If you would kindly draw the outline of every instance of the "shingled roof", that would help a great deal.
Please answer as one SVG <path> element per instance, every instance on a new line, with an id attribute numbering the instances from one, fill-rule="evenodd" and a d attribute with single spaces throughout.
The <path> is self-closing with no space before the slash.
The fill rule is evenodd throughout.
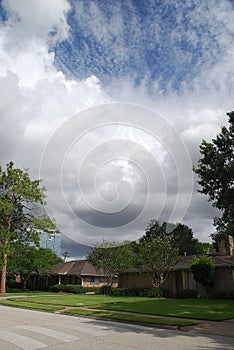
<path id="1" fill-rule="evenodd" d="M 230 267 L 234 266 L 234 256 L 232 255 L 225 256 L 217 255 L 218 256 L 214 256 L 214 261 L 215 267 Z M 194 256 L 182 256 L 184 257 L 180 257 L 180 259 L 177 264 L 173 267 L 173 270 L 188 269 L 190 268 L 191 261 L 193 260 Z"/>
<path id="2" fill-rule="evenodd" d="M 215 267 L 234 267 L 234 255 L 223 256 L 221 255 L 213 256 L 214 260 Z M 180 258 L 179 256 L 179 261 L 174 265 L 172 269 L 173 271 L 178 270 L 183 270 L 190 269 L 190 265 L 194 257 L 195 256 L 181 256 Z M 129 268 L 123 271 L 123 273 L 132 273 L 139 272 L 139 269 L 135 267 L 131 268 Z"/>
<path id="3" fill-rule="evenodd" d="M 86 260 L 75 260 L 77 261 L 72 261 L 61 263 L 55 265 L 52 271 L 52 275 L 65 275 L 84 276 L 105 276 L 105 274 L 103 270 L 102 269 L 98 269 Z"/>

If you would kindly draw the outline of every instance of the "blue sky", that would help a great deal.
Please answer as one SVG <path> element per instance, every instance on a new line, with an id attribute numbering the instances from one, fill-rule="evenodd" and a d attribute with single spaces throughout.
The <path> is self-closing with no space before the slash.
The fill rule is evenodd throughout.
<path id="1" fill-rule="evenodd" d="M 175 218 L 190 226 L 197 238 L 207 242 L 213 230 L 212 217 L 217 214 L 205 197 L 198 193 L 192 166 L 199 159 L 199 145 L 202 139 L 211 140 L 226 121 L 225 113 L 233 109 L 234 65 L 234 2 L 227 0 L 194 1 L 151 0 L 103 1 L 36 0 L 32 2 L 25 0 L 3 0 L 0 5 L 0 85 L 2 98 L 0 104 L 1 164 L 13 160 L 17 166 L 29 168 L 33 177 L 43 174 L 43 180 L 48 189 L 48 212 L 55 217 L 59 227 L 66 237 L 83 244 L 90 244 L 103 238 L 120 240 L 137 238 L 142 234 L 149 220 L 156 217 L 161 220 L 169 219 L 174 203 L 181 212 Z M 100 105 L 118 103 L 139 105 L 139 113 L 134 109 L 129 109 L 125 119 L 121 119 L 118 108 L 110 117 L 111 126 L 97 125 Z M 115 209 L 117 224 L 111 229 L 109 223 Z M 185 187 L 180 189 L 180 200 L 176 202 L 179 189 L 178 178 Z M 187 151 L 189 158 L 188 163 L 182 161 Z M 192 179 L 194 189 L 185 186 Z M 185 212 L 183 206 L 189 197 L 189 203 Z M 72 250 L 67 241 L 63 248 Z M 148 109 L 155 112 L 155 120 L 151 115 Z M 129 126 L 127 120 L 134 124 L 136 119 L 136 126 Z M 78 139 L 81 130 L 85 130 L 84 135 Z M 179 173 L 184 165 L 184 177 Z M 45 169 L 48 154 L 51 158 Z M 55 187 L 55 177 L 60 185 Z M 87 129 L 95 124 L 95 130 Z M 70 126 L 70 134 L 65 130 Z M 142 215 L 138 221 L 139 211 Z M 126 211 L 122 210 L 126 204 Z"/>
<path id="2" fill-rule="evenodd" d="M 122 77 L 133 79 L 135 85 L 140 85 L 144 80 L 150 90 L 156 80 L 164 93 L 183 90 L 184 84 L 188 84 L 191 89 L 191 82 L 203 69 L 209 69 L 222 59 L 223 54 L 229 43 L 222 40 L 223 35 L 228 35 L 228 25 L 225 29 L 225 16 L 217 16 L 218 8 L 226 12 L 227 18 L 232 15 L 231 3 L 226 2 L 226 6 L 218 1 L 164 1 L 118 1 L 114 2 L 92 1 L 72 2 L 73 6 L 68 15 L 68 22 L 71 28 L 69 38 L 54 46 L 56 66 L 72 77 L 85 78 L 90 75 L 94 74 L 105 84 L 112 80 Z M 229 32 L 231 39 L 233 33 Z"/>

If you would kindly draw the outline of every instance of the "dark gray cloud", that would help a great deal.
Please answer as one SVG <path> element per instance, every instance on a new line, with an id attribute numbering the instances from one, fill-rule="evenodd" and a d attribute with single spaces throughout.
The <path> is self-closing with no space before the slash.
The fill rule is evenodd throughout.
<path id="1" fill-rule="evenodd" d="M 131 78 L 121 72 L 122 62 L 128 59 L 129 53 L 139 53 L 140 48 L 134 38 L 145 38 L 137 26 L 138 17 L 133 13 L 127 51 L 122 22 L 122 12 L 111 12 L 112 30 L 108 31 L 110 20 L 104 15 L 97 3 L 93 1 L 93 10 L 85 16 L 80 26 L 99 42 L 103 41 L 107 56 L 114 36 L 118 37 L 109 58 L 118 60 L 112 62 L 117 68 L 117 74 L 106 71 L 114 79 L 98 80 L 94 70 L 82 80 L 67 77 L 55 65 L 53 49 L 56 45 L 70 39 L 67 17 L 70 6 L 67 1 L 36 2 L 32 6 L 26 1 L 5 0 L 2 5 L 8 10 L 8 20 L 1 24 L 0 45 L 0 86 L 1 90 L 0 119 L 1 165 L 13 159 L 17 166 L 30 169 L 30 174 L 35 178 L 41 175 L 41 159 L 48 143 L 53 142 L 56 132 L 79 112 L 85 112 L 78 119 L 80 124 L 63 131 L 61 138 L 54 143 L 43 176 L 43 182 L 48 188 L 48 212 L 54 217 L 67 239 L 63 238 L 63 248 L 74 256 L 76 243 L 90 244 L 103 239 L 136 239 L 142 235 L 150 219 L 157 218 L 168 221 L 180 220 L 192 227 L 195 236 L 203 240 L 209 240 L 209 236 L 214 230 L 212 219 L 216 212 L 205 197 L 196 192 L 196 179 L 192 173 L 192 164 L 196 165 L 199 155 L 199 145 L 202 139 L 211 140 L 226 121 L 225 113 L 233 108 L 233 52 L 232 47 L 234 28 L 230 3 L 213 1 L 209 3 L 210 12 L 200 11 L 205 5 L 196 5 L 189 15 L 189 31 L 185 33 L 177 10 L 177 25 L 167 47 L 173 47 L 175 66 L 180 61 L 180 71 L 191 57 L 186 49 L 184 61 L 180 50 L 175 56 L 177 44 L 183 36 L 189 38 L 194 48 L 201 44 L 191 26 L 204 23 L 211 31 L 202 37 L 202 56 L 197 55 L 193 73 L 180 81 L 180 92 L 173 90 L 169 82 L 175 83 L 175 77 L 168 78 L 166 94 L 158 77 L 152 78 L 149 64 L 143 67 L 141 80 L 133 81 L 139 72 Z M 139 108 L 151 109 L 165 121 L 164 129 L 148 118 L 149 111 L 143 115 L 130 113 L 123 117 L 120 124 L 104 125 L 108 121 L 97 108 L 98 114 L 90 118 L 88 108 L 117 101 L 138 104 Z M 91 57 L 86 49 L 89 60 L 104 67 L 104 56 Z M 80 20 L 84 10 L 79 1 L 74 13 Z M 132 71 L 141 64 L 144 55 L 136 58 Z M 157 34 L 157 23 L 153 22 L 152 37 Z M 186 148 L 191 160 L 189 165 L 183 152 Z M 177 138 L 185 142 L 185 148 L 174 142 Z M 93 21 L 87 22 L 91 14 L 97 14 Z M 56 175 L 54 170 L 59 161 L 60 166 Z M 52 39 L 51 32 L 55 27 L 57 31 Z M 97 123 L 95 128 L 91 128 L 94 119 Z M 152 90 L 147 89 L 150 78 Z M 150 16 L 155 11 L 149 8 Z M 128 125 L 129 121 L 138 125 Z M 84 56 L 82 64 L 88 59 Z M 195 185 L 191 191 L 191 182 Z M 215 41 L 209 40 L 214 35 Z"/>

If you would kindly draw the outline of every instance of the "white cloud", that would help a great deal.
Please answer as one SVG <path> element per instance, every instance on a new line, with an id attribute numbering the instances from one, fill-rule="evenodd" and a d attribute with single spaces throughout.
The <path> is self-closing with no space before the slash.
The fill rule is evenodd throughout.
<path id="1" fill-rule="evenodd" d="M 192 161 L 196 162 L 199 156 L 199 144 L 202 138 L 210 140 L 226 121 L 225 112 L 233 108 L 233 79 L 234 75 L 232 42 L 234 31 L 231 6 L 227 1 L 220 2 L 212 1 L 207 5 L 197 5 L 191 12 L 187 12 L 188 32 L 182 34 L 183 14 L 178 14 L 177 25 L 172 32 L 168 42 L 161 43 L 165 53 L 165 61 L 171 54 L 174 58 L 175 67 L 181 67 L 192 61 L 196 52 L 186 51 L 181 43 L 182 39 L 189 41 L 194 50 L 201 46 L 201 57 L 196 61 L 195 77 L 190 80 L 185 77 L 181 79 L 183 83 L 179 93 L 172 92 L 172 80 L 168 82 L 166 94 L 159 79 L 152 82 L 153 90 L 150 95 L 147 84 L 150 78 L 150 67 L 144 61 L 144 49 L 140 53 L 138 45 L 153 45 L 151 38 L 147 41 L 138 24 L 139 18 L 136 10 L 131 5 L 131 16 L 127 34 L 124 19 L 124 15 L 119 4 L 112 6 L 110 18 L 104 14 L 95 2 L 91 2 L 88 13 L 80 0 L 76 5 L 76 17 L 88 36 L 93 35 L 98 43 L 102 43 L 113 64 L 113 69 L 108 74 L 118 77 L 104 84 L 93 74 L 82 80 L 69 79 L 55 67 L 52 45 L 69 37 L 69 27 L 67 23 L 67 14 L 70 8 L 68 1 L 49 0 L 27 1 L 6 0 L 2 3 L 8 11 L 9 19 L 1 25 L 0 42 L 0 84 L 1 94 L 0 111 L 1 161 L 5 163 L 12 159 L 17 166 L 29 168 L 33 175 L 37 177 L 41 156 L 44 148 L 57 128 L 76 113 L 89 107 L 115 101 L 134 103 L 151 108 L 160 113 L 180 134 L 188 147 Z M 128 213 L 131 218 L 139 211 L 147 196 L 147 183 L 139 165 L 147 172 L 147 179 L 152 185 L 151 190 L 156 199 L 151 200 L 149 210 L 140 222 L 136 221 L 131 231 L 117 225 L 112 231 L 108 228 L 91 229 L 81 220 L 77 226 L 76 215 L 68 207 L 62 206 L 49 172 L 48 179 L 50 186 L 50 202 L 54 204 L 52 213 L 76 241 L 81 238 L 85 243 L 104 237 L 112 237 L 134 239 L 142 233 L 149 219 L 160 215 L 165 199 L 165 209 L 162 217 L 168 218 L 175 202 L 178 185 L 172 160 L 163 143 L 148 132 L 150 128 L 145 118 L 146 131 L 128 126 L 109 127 L 90 131 L 70 149 L 64 162 L 64 184 L 68 201 L 77 206 L 95 227 L 95 222 L 101 226 L 101 219 L 80 204 L 77 188 L 77 169 L 84 159 L 96 149 L 86 166 L 83 187 L 90 202 L 98 204 L 97 193 L 103 200 L 103 209 L 117 199 L 116 206 L 127 203 L 133 197 L 132 206 Z M 205 240 L 213 230 L 211 224 L 213 212 L 203 195 L 195 194 L 184 221 L 194 229 L 196 235 Z M 144 26 L 150 26 L 152 38 L 158 42 L 163 38 L 163 30 L 160 14 L 155 15 L 155 21 L 150 21 L 154 10 L 149 10 L 150 15 Z M 104 55 L 99 56 L 94 53 L 93 57 L 82 55 L 80 63 L 91 59 L 101 66 L 106 63 Z M 140 64 L 143 76 L 141 84 L 136 87 L 134 79 Z M 112 156 L 114 160 L 105 165 L 103 161 L 99 169 L 95 161 L 95 154 L 101 160 Z M 203 24 L 210 30 L 201 37 L 196 29 Z M 136 63 L 134 67 L 124 66 L 130 56 Z M 113 149 L 108 145 L 108 141 L 114 144 L 117 140 L 120 146 Z M 48 172 L 52 169 L 56 159 L 51 160 Z M 131 45 L 124 40 L 127 35 L 131 38 Z M 125 159 L 118 159 L 119 152 L 125 155 Z M 92 187 L 96 172 L 96 188 Z M 61 151 L 59 147 L 55 150 L 55 155 Z M 131 72 L 132 80 L 128 75 L 128 68 Z M 185 191 L 184 196 L 189 194 Z"/>

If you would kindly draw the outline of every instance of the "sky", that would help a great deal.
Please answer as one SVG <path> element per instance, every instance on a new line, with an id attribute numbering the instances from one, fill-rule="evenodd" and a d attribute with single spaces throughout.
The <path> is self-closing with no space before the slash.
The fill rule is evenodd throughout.
<path id="1" fill-rule="evenodd" d="M 128 0 L 122 1 L 82 0 L 34 0 L 2 0 L 0 4 L 0 161 L 3 166 L 12 159 L 17 167 L 30 169 L 31 178 L 41 178 L 47 189 L 47 213 L 56 220 L 57 226 L 63 234 L 62 249 L 70 252 L 71 257 L 80 257 L 87 248 L 105 239 L 118 241 L 135 240 L 142 236 L 151 219 L 169 222 L 181 222 L 192 228 L 195 237 L 202 241 L 210 241 L 210 234 L 214 232 L 213 217 L 218 214 L 204 195 L 198 193 L 197 179 L 192 170 L 199 160 L 199 146 L 203 138 L 209 141 L 217 135 L 221 126 L 227 124 L 226 112 L 233 110 L 234 72 L 234 0 L 177 0 Z"/>

